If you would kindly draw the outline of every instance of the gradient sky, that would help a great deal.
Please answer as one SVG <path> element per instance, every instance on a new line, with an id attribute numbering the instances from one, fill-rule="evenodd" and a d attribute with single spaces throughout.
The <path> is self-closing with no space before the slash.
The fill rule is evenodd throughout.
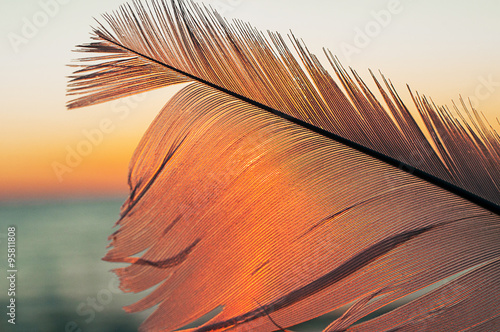
<path id="1" fill-rule="evenodd" d="M 2 74 L 0 126 L 0 200 L 7 200 L 125 194 L 128 161 L 142 134 L 160 109 L 177 88 L 170 87 L 125 100 L 69 111 L 65 109 L 66 76 L 71 74 L 71 68 L 65 66 L 78 56 L 71 51 L 76 44 L 87 42 L 93 18 L 117 8 L 125 1 L 69 0 L 31 0 L 15 1 L 1 0 L 1 55 Z M 206 2 L 222 9 L 224 16 L 248 21 L 262 30 L 276 30 L 285 34 L 291 29 L 297 37 L 303 38 L 311 51 L 321 55 L 323 45 L 338 55 L 343 64 L 354 68 L 368 81 L 367 68 L 381 71 L 392 80 L 405 101 L 410 101 L 404 84 L 409 83 L 411 88 L 432 97 L 437 104 L 450 104 L 451 99 L 457 100 L 459 95 L 474 97 L 478 107 L 496 128 L 500 127 L 496 119 L 500 114 L 500 19 L 500 2 L 496 0 L 468 1 L 386 1 L 314 0 L 304 1 L 282 0 L 215 0 Z M 397 8 L 380 29 L 372 31 L 372 37 L 360 44 L 359 32 L 375 26 L 377 12 Z M 79 160 L 69 157 L 72 166 L 58 174 L 54 170 L 55 165 L 68 165 L 68 155 L 79 147 L 88 149 L 88 133 L 95 133 L 89 152 Z M 103 126 L 106 130 L 101 139 L 94 131 Z M 30 31 L 27 26 L 34 23 L 39 25 Z"/>

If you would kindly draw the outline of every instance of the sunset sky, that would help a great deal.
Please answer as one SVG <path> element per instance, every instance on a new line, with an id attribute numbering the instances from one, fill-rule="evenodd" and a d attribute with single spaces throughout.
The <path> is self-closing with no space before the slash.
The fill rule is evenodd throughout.
<path id="1" fill-rule="evenodd" d="M 65 95 L 67 79 L 73 69 L 65 66 L 78 56 L 71 51 L 75 45 L 89 41 L 90 27 L 101 14 L 118 8 L 123 0 L 98 1 L 94 0 L 33 0 L 13 1 L 1 0 L 1 50 L 2 76 L 0 126 L 0 201 L 28 199 L 73 198 L 113 195 L 127 195 L 126 178 L 129 159 L 144 131 L 161 108 L 178 88 L 170 87 L 122 100 L 70 111 L 64 105 L 70 98 Z M 352 66 L 368 81 L 367 69 L 380 70 L 391 79 L 404 99 L 412 107 L 406 88 L 407 83 L 415 90 L 432 97 L 437 104 L 449 104 L 459 96 L 470 97 L 497 130 L 500 126 L 496 118 L 500 116 L 500 19 L 500 2 L 496 0 L 467 1 L 345 0 L 276 1 L 254 0 L 216 0 L 204 2 L 219 8 L 224 16 L 247 21 L 262 30 L 275 30 L 284 34 L 290 30 L 305 41 L 311 51 L 322 56 L 322 47 L 329 48 L 347 66 Z"/>

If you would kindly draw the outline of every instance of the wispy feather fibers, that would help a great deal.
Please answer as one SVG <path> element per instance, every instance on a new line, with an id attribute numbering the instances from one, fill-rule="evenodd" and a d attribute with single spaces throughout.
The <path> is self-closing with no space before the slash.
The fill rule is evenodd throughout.
<path id="1" fill-rule="evenodd" d="M 354 302 L 344 315 L 327 327 L 325 331 L 437 330 L 485 330 L 499 326 L 500 224 L 500 136 L 475 109 L 438 107 L 425 97 L 411 93 L 425 128 L 421 128 L 388 79 L 374 79 L 383 100 L 379 102 L 354 70 L 349 73 L 329 51 L 324 51 L 335 73 L 336 80 L 293 34 L 287 43 L 279 33 L 263 34 L 240 20 L 229 23 L 217 14 L 192 2 L 155 0 L 131 3 L 104 17 L 107 24 L 94 29 L 93 43 L 79 46 L 79 51 L 89 53 L 69 82 L 69 95 L 82 95 L 68 104 L 69 108 L 86 106 L 177 83 L 191 82 L 168 102 L 143 137 L 131 161 L 129 178 L 130 196 L 123 206 L 105 261 L 132 263 L 128 267 L 116 269 L 124 292 L 138 292 L 158 285 L 150 294 L 125 309 L 132 312 L 159 305 L 141 329 L 173 331 L 222 306 L 224 310 L 195 331 L 271 331 L 295 325 Z M 353 325 L 361 318 L 394 301 L 452 275 L 467 270 L 462 276 L 399 308 L 370 321 Z"/>

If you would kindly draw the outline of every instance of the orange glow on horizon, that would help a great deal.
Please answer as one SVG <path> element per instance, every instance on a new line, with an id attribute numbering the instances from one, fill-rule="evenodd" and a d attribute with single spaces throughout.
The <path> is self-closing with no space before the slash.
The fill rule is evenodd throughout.
<path id="1" fill-rule="evenodd" d="M 2 137 L 0 155 L 4 162 L 0 163 L 0 201 L 35 200 L 41 199 L 116 196 L 126 196 L 128 192 L 127 178 L 129 161 L 144 132 L 161 108 L 179 87 L 173 86 L 85 108 L 67 111 L 62 103 L 39 107 L 35 116 L 27 117 L 17 117 L 11 112 L 11 124 L 0 133 Z M 8 107 L 14 109 L 14 104 Z"/>
<path id="2" fill-rule="evenodd" d="M 103 146 L 94 147 L 94 151 L 87 156 L 80 156 L 81 160 L 68 158 L 70 154 L 66 148 L 57 145 L 36 153 L 25 148 L 23 154 L 7 153 L 10 163 L 0 165 L 0 180 L 3 189 L 0 193 L 0 201 L 6 200 L 83 197 L 94 196 L 98 197 L 114 195 L 124 195 L 128 193 L 127 177 L 129 161 L 136 143 L 131 140 L 127 140 L 117 146 L 113 144 L 103 144 Z M 77 151 L 69 143 L 70 151 Z M 67 160 L 74 162 L 68 164 Z"/>

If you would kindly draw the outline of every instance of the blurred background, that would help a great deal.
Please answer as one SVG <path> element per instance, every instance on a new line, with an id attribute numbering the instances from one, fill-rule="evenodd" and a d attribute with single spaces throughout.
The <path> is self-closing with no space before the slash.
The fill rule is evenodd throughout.
<path id="1" fill-rule="evenodd" d="M 89 41 L 89 31 L 101 14 L 117 9 L 123 0 L 30 0 L 16 1 L 0 0 L 2 86 L 0 90 L 0 248 L 6 254 L 7 226 L 17 226 L 17 312 L 15 328 L 8 323 L 4 312 L 0 324 L 0 331 L 135 331 L 140 323 L 150 312 L 128 315 L 120 308 L 144 296 L 124 294 L 117 289 L 117 280 L 109 270 L 119 265 L 100 261 L 120 208 L 128 193 L 126 184 L 128 161 L 144 131 L 160 109 L 179 88 L 170 87 L 91 107 L 69 111 L 65 110 L 67 77 L 73 71 L 68 65 L 79 55 L 71 52 L 75 45 Z M 495 129 L 499 130 L 500 80 L 500 19 L 500 2 L 493 0 L 467 1 L 349 0 L 273 0 L 205 0 L 227 18 L 238 18 L 251 23 L 261 30 L 275 30 L 285 34 L 291 30 L 324 60 L 322 46 L 330 49 L 344 65 L 353 67 L 369 82 L 368 68 L 381 71 L 392 80 L 409 107 L 413 108 L 405 86 L 432 97 L 437 104 L 450 104 L 461 95 L 483 113 Z M 0 253 L 2 270 L 0 281 L 0 305 L 7 305 L 6 255 Z M 302 326 L 302 330 L 318 330 L 320 327 Z"/>

